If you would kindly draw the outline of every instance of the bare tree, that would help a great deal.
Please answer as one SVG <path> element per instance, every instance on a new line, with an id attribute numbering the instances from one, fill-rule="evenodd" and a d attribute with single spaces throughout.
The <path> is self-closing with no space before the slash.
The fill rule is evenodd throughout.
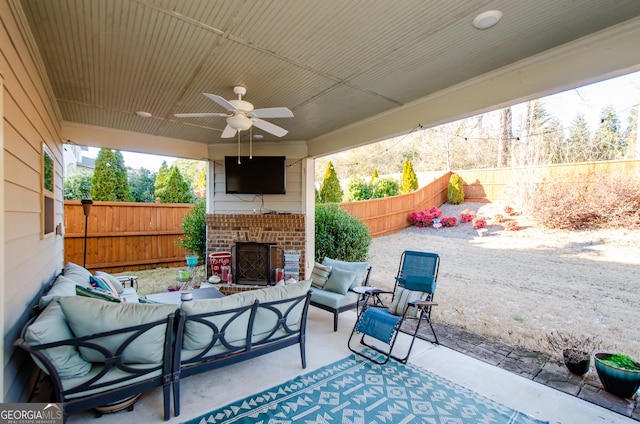
<path id="1" fill-rule="evenodd" d="M 509 157 L 510 144 L 512 137 L 512 114 L 511 107 L 501 109 L 500 122 L 500 134 L 498 142 L 499 143 L 498 150 L 498 167 L 506 167 L 508 164 L 507 158 Z"/>

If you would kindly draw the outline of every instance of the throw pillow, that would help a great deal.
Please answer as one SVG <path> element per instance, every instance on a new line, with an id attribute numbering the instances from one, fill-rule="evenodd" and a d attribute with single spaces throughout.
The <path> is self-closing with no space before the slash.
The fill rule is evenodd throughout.
<path id="1" fill-rule="evenodd" d="M 316 262 L 313 269 L 311 274 L 312 286 L 322 289 L 325 285 L 330 275 L 333 266 L 324 265 Z"/>
<path id="2" fill-rule="evenodd" d="M 342 268 L 333 268 L 329 278 L 323 288 L 323 290 L 339 293 L 343 295 L 347 293 L 351 285 L 356 277 L 356 273 L 351 271 L 340 269 Z"/>
<path id="3" fill-rule="evenodd" d="M 115 277 L 110 274 L 100 271 L 96 271 L 94 276 L 99 276 L 108 279 L 109 282 L 114 286 L 117 291 L 118 294 L 120 294 L 124 291 L 124 287 L 121 281 L 119 280 Z"/>
<path id="4" fill-rule="evenodd" d="M 397 287 L 396 291 L 395 296 L 392 303 L 388 309 L 390 313 L 395 315 L 402 316 L 408 307 L 408 303 L 414 301 L 421 300 L 426 298 L 426 293 L 418 291 L 414 291 L 406 289 L 402 287 Z M 407 316 L 415 316 L 417 311 L 416 312 L 416 308 L 410 308 L 407 312 Z"/>
<path id="5" fill-rule="evenodd" d="M 322 264 L 331 266 L 334 268 L 340 268 L 346 270 L 352 271 L 356 273 L 356 277 L 353 282 L 350 288 L 352 289 L 363 284 L 368 270 L 369 266 L 368 262 L 350 262 L 338 260 L 333 259 L 325 257 Z"/>
<path id="6" fill-rule="evenodd" d="M 77 285 L 76 286 L 76 295 L 90 298 L 103 300 L 113 302 L 120 303 L 121 301 L 120 297 L 115 297 L 112 293 L 104 291 L 98 288 L 87 288 Z"/>
<path id="7" fill-rule="evenodd" d="M 58 302 L 53 301 L 46 307 L 38 317 L 27 329 L 25 333 L 25 341 L 31 345 L 37 345 L 72 339 L 75 338 L 69 327 L 64 314 Z M 90 372 L 92 365 L 80 356 L 75 346 L 71 345 L 66 345 L 42 350 L 43 355 L 52 363 L 61 378 L 79 378 L 84 376 Z M 34 357 L 35 361 L 41 369 L 46 372 L 45 367 Z"/>
<path id="8" fill-rule="evenodd" d="M 93 288 L 97 288 L 107 293 L 111 294 L 114 298 L 120 298 L 117 290 L 111 283 L 107 278 L 100 276 L 91 276 L 90 281 Z"/>
<path id="9" fill-rule="evenodd" d="M 63 275 L 67 278 L 71 279 L 78 285 L 85 287 L 91 287 L 90 279 L 91 273 L 86 269 L 72 262 L 68 262 L 65 267 L 63 271 Z"/>

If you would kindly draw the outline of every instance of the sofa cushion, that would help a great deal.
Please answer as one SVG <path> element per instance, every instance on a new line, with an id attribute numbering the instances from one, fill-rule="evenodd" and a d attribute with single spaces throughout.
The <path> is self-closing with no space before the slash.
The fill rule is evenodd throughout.
<path id="1" fill-rule="evenodd" d="M 124 290 L 124 286 L 123 286 L 122 282 L 112 275 L 101 271 L 95 271 L 95 276 L 103 277 L 107 279 L 116 290 L 118 294 L 122 294 Z"/>
<path id="2" fill-rule="evenodd" d="M 322 289 L 324 290 L 342 294 L 346 294 L 349 290 L 353 282 L 356 277 L 356 273 L 352 271 L 346 270 L 339 268 L 334 268 L 331 273 L 326 283 Z"/>
<path id="3" fill-rule="evenodd" d="M 176 305 L 152 305 L 136 303 L 115 303 L 75 296 L 58 299 L 74 336 L 80 337 L 165 319 L 176 311 Z M 162 361 L 164 349 L 164 334 L 166 326 L 156 326 L 137 337 L 122 353 L 124 363 L 152 363 L 156 364 Z M 133 333 L 128 332 L 93 340 L 99 344 L 113 352 Z M 104 356 L 96 350 L 82 347 L 78 350 L 84 359 L 93 362 L 104 362 Z"/>
<path id="4" fill-rule="evenodd" d="M 311 284 L 315 287 L 319 288 L 323 288 L 327 281 L 330 275 L 332 268 L 331 266 L 321 264 L 316 262 L 312 271 L 311 276 L 312 283 Z"/>
<path id="5" fill-rule="evenodd" d="M 75 290 L 75 294 L 79 296 L 96 299 L 118 303 L 122 302 L 119 297 L 115 297 L 112 292 L 107 292 L 101 289 L 97 288 L 85 288 L 76 284 Z"/>
<path id="6" fill-rule="evenodd" d="M 338 268 L 346 270 L 356 272 L 356 277 L 352 283 L 351 289 L 358 286 L 362 285 L 367 272 L 369 266 L 369 262 L 349 262 L 337 260 L 325 257 L 323 260 L 323 264 L 332 266 L 333 269 Z"/>
<path id="7" fill-rule="evenodd" d="M 32 345 L 50 343 L 74 338 L 61 307 L 57 301 L 52 301 L 48 305 L 41 313 L 35 321 L 29 326 L 25 332 L 25 341 Z M 44 350 L 43 353 L 56 369 L 61 378 L 79 378 L 85 376 L 91 369 L 91 364 L 83 359 L 78 352 L 75 346 L 68 345 L 52 348 Z M 34 358 L 35 362 L 44 370 L 44 367 Z"/>
<path id="8" fill-rule="evenodd" d="M 354 305 L 358 301 L 359 295 L 351 290 L 345 295 L 311 287 L 312 292 L 311 301 L 317 304 L 320 304 L 331 308 L 336 309 L 349 305 Z"/>
<path id="9" fill-rule="evenodd" d="M 60 274 L 55 280 L 53 284 L 47 294 L 41 297 L 39 301 L 39 307 L 45 307 L 52 301 L 62 296 L 76 296 L 76 282 Z"/>
<path id="10" fill-rule="evenodd" d="M 63 271 L 63 275 L 67 278 L 71 279 L 78 285 L 85 287 L 91 287 L 90 279 L 91 273 L 86 269 L 72 262 L 68 262 L 65 267 Z"/>
<path id="11" fill-rule="evenodd" d="M 257 300 L 261 302 L 266 302 L 301 296 L 307 293 L 311 284 L 311 279 L 293 284 L 262 289 L 239 292 L 222 298 L 198 300 L 182 303 L 181 310 L 188 316 L 249 306 Z M 185 325 L 183 340 L 183 349 L 192 350 L 202 349 L 208 346 L 213 334 L 211 328 L 203 324 L 192 321 L 188 321 Z M 235 320 L 225 329 L 225 338 L 227 342 L 236 345 L 246 339 L 250 311 L 248 310 Z M 205 319 L 220 329 L 227 323 L 233 314 L 229 313 L 209 317 Z M 273 328 L 273 323 L 257 315 L 254 325 L 254 333 L 261 333 L 265 327 Z"/>

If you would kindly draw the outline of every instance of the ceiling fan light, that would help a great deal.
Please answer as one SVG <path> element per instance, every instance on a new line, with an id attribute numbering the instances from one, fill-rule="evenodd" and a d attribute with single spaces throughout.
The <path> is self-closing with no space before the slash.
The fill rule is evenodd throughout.
<path id="1" fill-rule="evenodd" d="M 503 15 L 502 11 L 498 10 L 490 10 L 479 14 L 474 18 L 473 23 L 474 27 L 480 30 L 488 29 L 496 25 L 501 19 Z"/>
<path id="2" fill-rule="evenodd" d="M 252 125 L 252 120 L 247 117 L 243 115 L 238 114 L 227 118 L 227 124 L 231 127 L 238 131 L 244 131 L 249 129 Z"/>

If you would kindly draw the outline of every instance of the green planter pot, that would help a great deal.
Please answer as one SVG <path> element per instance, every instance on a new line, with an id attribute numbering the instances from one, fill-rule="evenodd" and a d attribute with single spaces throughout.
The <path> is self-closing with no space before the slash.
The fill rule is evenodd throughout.
<path id="1" fill-rule="evenodd" d="M 640 386 L 640 370 L 632 370 L 611 366 L 601 361 L 610 358 L 613 354 L 603 353 L 598 353 L 594 355 L 597 374 L 606 391 L 623 398 L 631 398 L 636 392 Z"/>

